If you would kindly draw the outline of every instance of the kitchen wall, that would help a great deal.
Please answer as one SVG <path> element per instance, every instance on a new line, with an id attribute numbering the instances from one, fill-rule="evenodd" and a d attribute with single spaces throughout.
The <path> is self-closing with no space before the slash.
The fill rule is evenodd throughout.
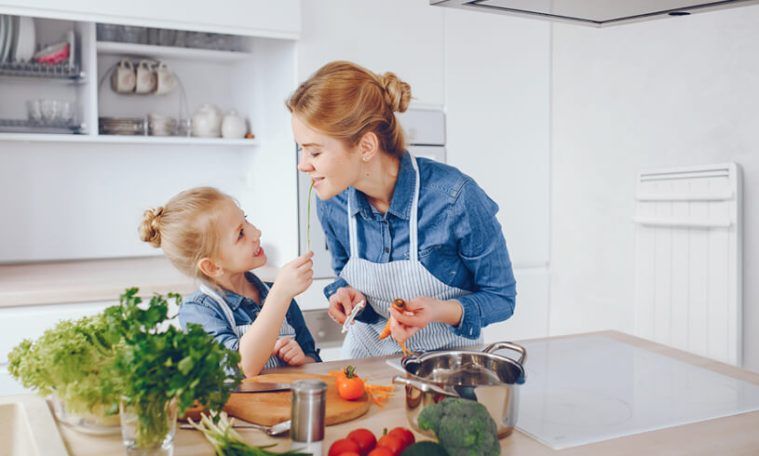
<path id="1" fill-rule="evenodd" d="M 632 221 L 636 172 L 643 168 L 736 161 L 744 170 L 744 367 L 759 372 L 759 284 L 750 279 L 759 272 L 759 208 L 754 197 L 759 170 L 759 58 L 759 5 L 690 16 L 598 29 L 562 24 L 553 24 L 552 53 L 551 306 L 550 332 L 554 334 L 613 328 L 633 333 L 634 297 L 634 226 Z"/>

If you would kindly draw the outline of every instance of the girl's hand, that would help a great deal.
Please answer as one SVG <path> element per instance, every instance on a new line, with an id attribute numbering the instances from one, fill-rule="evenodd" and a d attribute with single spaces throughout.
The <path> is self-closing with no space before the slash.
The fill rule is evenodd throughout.
<path id="1" fill-rule="evenodd" d="M 310 286 L 313 281 L 313 252 L 309 252 L 284 265 L 280 270 L 275 280 L 272 290 L 276 289 L 278 293 L 282 293 L 290 300 L 303 292 Z"/>
<path id="2" fill-rule="evenodd" d="M 430 297 L 422 296 L 406 302 L 406 310 L 402 313 L 391 307 L 391 333 L 394 339 L 401 342 L 406 340 L 421 329 L 433 322 L 440 322 L 452 325 L 458 325 L 462 316 L 463 311 L 460 303 L 454 300 L 448 301 L 442 301 Z"/>
<path id="3" fill-rule="evenodd" d="M 349 286 L 339 288 L 331 297 L 330 295 L 328 314 L 334 321 L 340 324 L 344 323 L 348 315 L 356 304 L 366 299 L 362 293 Z"/>
<path id="4" fill-rule="evenodd" d="M 296 340 L 292 337 L 289 336 L 278 339 L 275 343 L 273 351 L 276 355 L 290 366 L 300 366 L 306 363 L 307 359 L 302 349 Z"/>

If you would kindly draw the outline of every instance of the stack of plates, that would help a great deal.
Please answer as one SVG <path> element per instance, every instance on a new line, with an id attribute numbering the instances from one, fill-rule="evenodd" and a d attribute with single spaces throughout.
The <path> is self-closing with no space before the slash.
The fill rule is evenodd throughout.
<path id="1" fill-rule="evenodd" d="M 130 118 L 108 117 L 99 117 L 99 131 L 101 134 L 114 135 L 146 135 L 146 123 L 144 118 Z"/>
<path id="2" fill-rule="evenodd" d="M 29 61 L 33 56 L 36 44 L 34 18 L 5 15 L 0 15 L 0 64 L 8 62 L 20 62 Z"/>

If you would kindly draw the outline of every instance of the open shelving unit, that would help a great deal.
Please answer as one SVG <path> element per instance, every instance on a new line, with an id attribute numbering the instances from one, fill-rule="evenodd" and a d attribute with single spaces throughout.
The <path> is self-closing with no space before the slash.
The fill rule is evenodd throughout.
<path id="1" fill-rule="evenodd" d="M 75 79 L 42 78 L 37 75 L 0 75 L 0 118 L 24 130 L 15 132 L 0 131 L 0 194 L 15 196 L 4 199 L 0 209 L 14 215 L 14 223 L 0 224 L 0 237 L 9 240 L 0 251 L 0 262 L 66 261 L 87 258 L 130 258 L 161 254 L 137 237 L 135 228 L 145 208 L 163 203 L 179 191 L 196 186 L 213 186 L 235 197 L 266 234 L 272 264 L 297 253 L 298 236 L 296 155 L 290 125 L 290 115 L 283 102 L 296 86 L 296 39 L 256 35 L 235 35 L 229 50 L 189 48 L 190 40 L 181 45 L 164 45 L 98 40 L 98 24 L 89 20 L 35 18 L 36 42 L 50 45 L 73 29 L 79 70 Z M 204 104 L 216 105 L 223 113 L 234 110 L 247 121 L 253 139 L 234 139 L 215 137 L 105 135 L 98 132 L 100 118 L 144 118 L 152 113 L 186 120 Z M 121 59 L 161 61 L 180 79 L 187 101 L 181 105 L 180 87 L 165 95 L 119 94 L 111 88 L 110 72 Z M 27 101 L 41 99 L 76 101 L 78 130 L 36 130 L 27 121 Z M 226 35 L 225 30 L 199 27 L 193 33 Z M 136 23 L 124 18 L 126 27 L 151 27 L 156 24 Z M 200 45 L 221 46 L 210 40 Z"/>
<path id="2" fill-rule="evenodd" d="M 194 111 L 202 104 L 212 104 L 225 113 L 233 110 L 247 120 L 250 133 L 261 136 L 256 126 L 263 122 L 266 107 L 261 104 L 263 86 L 257 80 L 269 78 L 261 74 L 267 59 L 279 59 L 271 51 L 271 45 L 278 40 L 254 37 L 239 37 L 241 50 L 224 50 L 98 40 L 95 23 L 87 22 L 36 18 L 37 43 L 50 43 L 67 30 L 74 30 L 76 38 L 76 62 L 72 65 L 47 65 L 29 62 L 7 62 L 0 65 L 0 141 L 96 143 L 256 147 L 260 142 L 250 139 L 211 138 L 188 136 L 122 136 L 99 133 L 98 122 L 99 117 L 146 117 L 152 113 L 189 121 Z M 110 71 L 122 59 L 128 59 L 136 64 L 143 60 L 166 63 L 176 76 L 179 84 L 170 94 L 162 95 L 117 94 L 110 86 Z M 75 120 L 68 126 L 46 124 L 27 120 L 26 102 L 37 98 L 60 99 L 77 102 Z"/>

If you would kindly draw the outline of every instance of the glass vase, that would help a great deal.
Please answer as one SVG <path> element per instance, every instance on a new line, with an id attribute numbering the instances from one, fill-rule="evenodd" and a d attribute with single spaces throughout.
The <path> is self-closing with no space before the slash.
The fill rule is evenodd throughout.
<path id="1" fill-rule="evenodd" d="M 122 400 L 120 404 L 121 430 L 124 445 L 129 456 L 171 456 L 173 452 L 173 440 L 176 432 L 177 412 L 177 401 L 173 399 L 157 403 L 142 403 L 130 404 Z"/>
<path id="2" fill-rule="evenodd" d="M 119 414 L 115 413 L 109 413 L 106 406 L 100 405 L 94 407 L 86 412 L 78 412 L 71 410 L 61 398 L 54 394 L 47 397 L 47 398 L 54 415 L 58 421 L 70 427 L 79 432 L 92 435 L 109 435 L 118 434 L 120 429 Z"/>

